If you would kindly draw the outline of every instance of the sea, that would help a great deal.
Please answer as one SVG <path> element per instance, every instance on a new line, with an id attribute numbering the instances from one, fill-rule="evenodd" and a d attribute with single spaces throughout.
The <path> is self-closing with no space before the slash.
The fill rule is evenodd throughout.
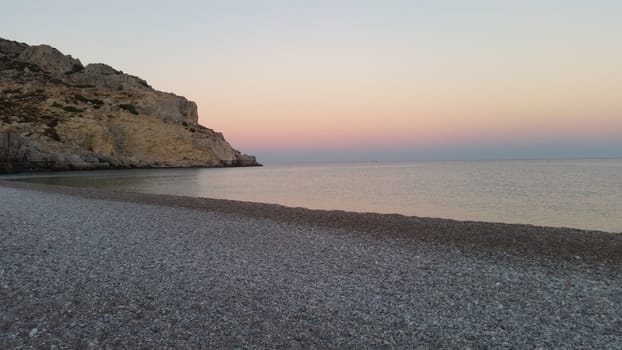
<path id="1" fill-rule="evenodd" d="M 566 227 L 622 233 L 622 159 L 595 159 L 589 160 L 453 161 L 386 162 L 267 165 L 262 167 L 236 168 L 146 169 L 40 173 L 4 176 L 0 178 L 40 183 L 150 193 L 227 199 L 278 204 L 316 209 L 334 209 L 361 212 L 394 213 L 424 217 L 438 217 L 462 220 L 530 224 L 545 226 Z"/>

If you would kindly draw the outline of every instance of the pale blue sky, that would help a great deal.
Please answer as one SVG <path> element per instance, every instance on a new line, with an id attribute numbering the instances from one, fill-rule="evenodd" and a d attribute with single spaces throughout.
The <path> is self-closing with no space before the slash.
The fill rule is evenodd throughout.
<path id="1" fill-rule="evenodd" d="M 622 156 L 622 38 L 622 1 L 175 1 L 4 1 L 0 15 L 0 36 L 32 44 L 47 43 L 87 63 L 102 62 L 145 79 L 156 88 L 186 96 L 199 104 L 200 123 L 223 132 L 233 145 L 268 161 L 296 160 L 297 154 L 315 160 L 375 159 L 476 158 L 606 157 Z"/>

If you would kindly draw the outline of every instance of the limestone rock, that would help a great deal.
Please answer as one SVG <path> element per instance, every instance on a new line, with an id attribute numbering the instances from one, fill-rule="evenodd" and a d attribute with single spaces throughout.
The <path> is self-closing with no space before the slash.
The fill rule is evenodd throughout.
<path id="1" fill-rule="evenodd" d="M 196 103 L 188 100 L 186 98 L 169 93 L 157 92 L 146 92 L 140 100 L 136 100 L 135 103 L 137 110 L 145 114 L 157 116 L 163 119 L 183 123 L 183 122 L 195 124 L 198 122 L 198 109 Z"/>
<path id="2" fill-rule="evenodd" d="M 154 90 L 142 79 L 124 73 L 104 64 L 90 64 L 80 69 L 74 69 L 80 61 L 47 46 L 30 47 L 25 44 L 0 39 L 0 172 L 48 170 L 156 167 L 259 166 L 254 156 L 245 155 L 231 147 L 221 134 L 198 124 L 197 104 L 181 96 Z"/>
<path id="3" fill-rule="evenodd" d="M 19 62 L 20 61 L 31 63 L 36 65 L 44 71 L 51 73 L 60 74 L 71 72 L 79 71 L 84 68 L 79 60 L 73 58 L 69 55 L 64 55 L 56 49 L 47 45 L 37 45 L 28 47 L 22 51 L 18 57 Z"/>
<path id="4" fill-rule="evenodd" d="M 93 63 L 91 64 L 87 64 L 83 72 L 86 73 L 96 75 L 116 75 L 123 74 L 122 72 L 117 70 L 110 66 L 102 63 Z"/>
<path id="5" fill-rule="evenodd" d="M 0 39 L 0 55 L 3 55 L 13 57 L 17 57 L 21 52 L 25 50 L 28 46 L 27 44 L 14 41 Z"/>
<path id="6" fill-rule="evenodd" d="M 135 108 L 138 113 L 155 116 L 168 120 L 177 122 L 198 123 L 198 113 L 197 105 L 183 97 L 155 90 L 144 80 L 137 77 L 124 73 L 104 64 L 99 63 L 97 64 L 89 64 L 81 71 L 66 75 L 62 78 L 72 85 L 83 86 L 93 86 L 104 89 L 108 89 L 122 91 L 140 91 L 140 98 L 135 100 L 131 103 Z"/>
<path id="7" fill-rule="evenodd" d="M 188 100 L 184 97 L 155 90 L 144 80 L 137 77 L 124 73 L 104 64 L 99 63 L 87 65 L 84 70 L 75 73 L 69 74 L 59 78 L 73 85 L 80 86 L 93 86 L 104 89 L 108 89 L 122 91 L 140 91 L 140 98 L 130 102 L 135 108 L 138 113 L 156 116 L 163 119 L 177 122 L 198 123 L 198 109 L 196 103 Z"/>
<path id="8" fill-rule="evenodd" d="M 101 88 L 106 88 L 119 90 L 142 89 L 151 89 L 151 86 L 148 85 L 146 81 L 135 76 L 128 75 L 105 64 L 99 63 L 94 64 L 89 64 L 82 70 L 68 74 L 64 77 L 60 77 L 71 83 L 77 85 L 92 85 Z"/>

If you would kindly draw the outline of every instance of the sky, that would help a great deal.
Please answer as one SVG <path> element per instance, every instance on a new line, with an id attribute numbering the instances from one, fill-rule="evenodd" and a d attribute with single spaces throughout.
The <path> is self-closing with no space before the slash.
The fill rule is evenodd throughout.
<path id="1" fill-rule="evenodd" d="M 154 88 L 184 96 L 198 103 L 200 124 L 224 133 L 227 140 L 242 152 L 257 155 L 260 162 L 335 161 L 391 161 L 469 159 L 516 159 L 622 157 L 622 1 L 528 0 L 517 1 L 449 0 L 425 1 L 360 0 L 150 1 L 55 1 L 3 0 L 0 15 L 0 37 L 33 44 L 48 44 L 87 63 L 102 62 L 147 80 Z"/>

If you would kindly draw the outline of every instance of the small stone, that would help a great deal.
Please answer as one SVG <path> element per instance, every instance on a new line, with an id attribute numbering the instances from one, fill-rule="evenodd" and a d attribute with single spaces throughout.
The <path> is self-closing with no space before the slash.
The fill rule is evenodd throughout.
<path id="1" fill-rule="evenodd" d="M 38 331 L 38 329 L 37 328 L 33 328 L 29 333 L 29 337 L 35 337 L 37 335 Z"/>

